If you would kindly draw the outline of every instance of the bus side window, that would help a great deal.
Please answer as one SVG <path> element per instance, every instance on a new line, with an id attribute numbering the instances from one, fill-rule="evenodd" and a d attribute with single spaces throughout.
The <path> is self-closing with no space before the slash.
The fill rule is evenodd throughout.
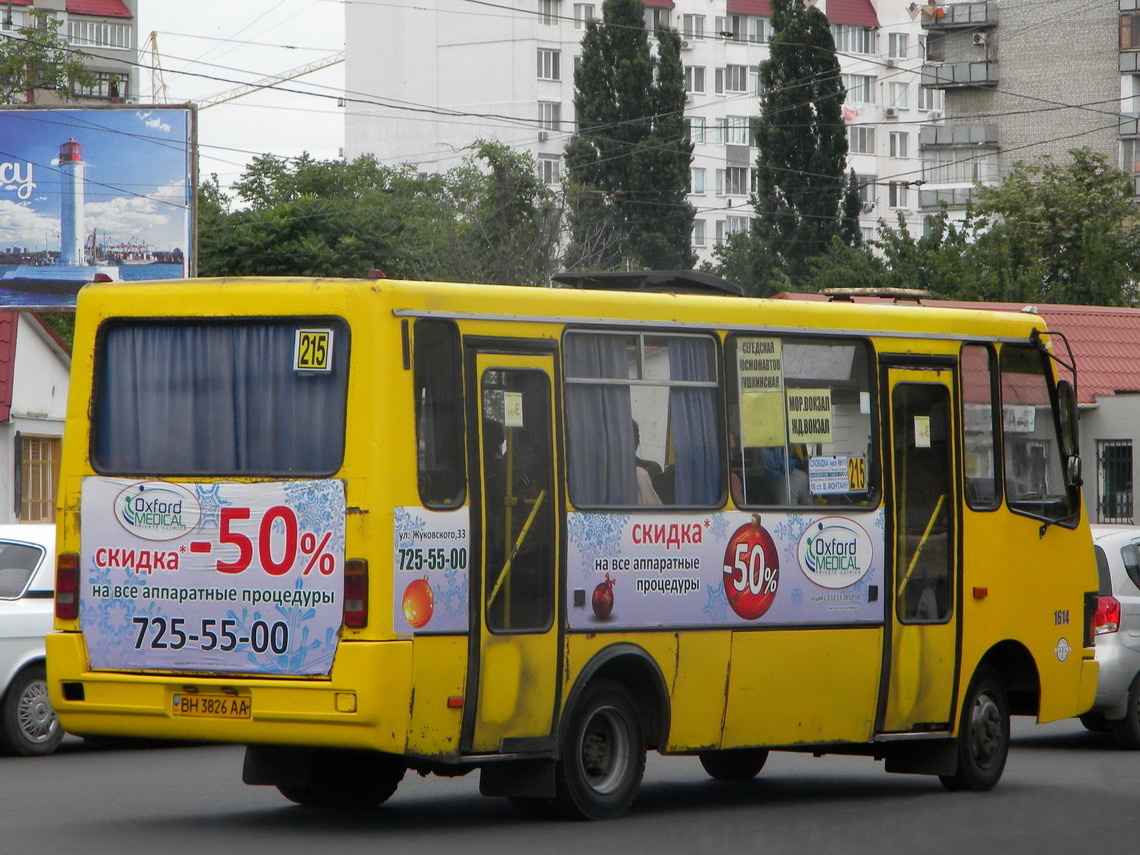
<path id="1" fill-rule="evenodd" d="M 730 388 L 729 453 L 730 493 L 737 507 L 817 505 L 873 505 L 878 499 L 878 468 L 875 450 L 872 404 L 873 395 L 870 352 L 866 341 L 819 337 L 734 335 L 729 338 L 727 358 Z"/>
<path id="2" fill-rule="evenodd" d="M 577 506 L 613 506 L 654 507 L 661 505 L 710 507 L 720 505 L 724 493 L 717 346 L 712 336 L 571 331 L 565 335 L 563 353 L 570 500 Z"/>
<path id="3" fill-rule="evenodd" d="M 962 347 L 960 364 L 963 411 L 963 427 L 965 496 L 968 507 L 975 510 L 994 510 L 1000 505 L 999 472 L 996 460 L 996 439 L 998 428 L 995 418 L 997 409 L 994 405 L 995 388 L 993 382 L 996 370 L 994 353 L 988 345 L 967 344 Z"/>
<path id="4" fill-rule="evenodd" d="M 458 329 L 452 322 L 419 318 L 415 323 L 413 352 L 418 478 L 420 499 L 427 507 L 454 508 L 463 504 L 466 492 L 461 372 L 456 369 L 461 364 Z"/>
<path id="5" fill-rule="evenodd" d="M 1054 403 L 1046 359 L 1036 346 L 1006 344 L 1000 352 L 1005 493 L 1009 508 L 1048 521 L 1064 521 L 1074 519 L 1079 495 L 1076 488 L 1068 488 L 1065 482 Z"/>

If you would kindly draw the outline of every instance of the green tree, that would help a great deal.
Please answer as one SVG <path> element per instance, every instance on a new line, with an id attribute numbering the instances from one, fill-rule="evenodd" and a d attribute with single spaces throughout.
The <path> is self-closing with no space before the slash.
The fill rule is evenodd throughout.
<path id="1" fill-rule="evenodd" d="M 96 77 L 84 68 L 79 56 L 58 33 L 62 21 L 42 11 L 27 10 L 28 23 L 0 39 L 0 103 L 9 104 L 34 102 L 38 94 L 46 91 L 65 101 L 74 100 L 80 88 L 95 85 Z"/>
<path id="2" fill-rule="evenodd" d="M 689 268 L 695 262 L 690 239 L 694 211 L 685 199 L 693 145 L 688 139 L 683 118 L 684 86 L 678 33 L 667 28 L 657 30 L 657 56 L 653 56 L 644 26 L 643 0 L 604 0 L 601 21 L 589 21 L 583 40 L 580 64 L 575 74 L 575 110 L 578 129 L 566 147 L 566 186 L 570 241 L 563 265 L 570 269 Z"/>
<path id="3" fill-rule="evenodd" d="M 761 64 L 761 114 L 754 127 L 758 150 L 753 236 L 767 248 L 759 256 L 769 260 L 771 267 L 753 270 L 752 287 L 758 293 L 770 293 L 781 277 L 774 275 L 778 270 L 796 287 L 809 285 L 809 258 L 827 253 L 833 237 L 841 237 L 849 246 L 858 244 L 857 209 L 857 186 L 846 174 L 847 138 L 841 111 L 845 93 L 830 27 L 824 13 L 797 0 L 771 0 L 773 32 L 768 59 Z"/>

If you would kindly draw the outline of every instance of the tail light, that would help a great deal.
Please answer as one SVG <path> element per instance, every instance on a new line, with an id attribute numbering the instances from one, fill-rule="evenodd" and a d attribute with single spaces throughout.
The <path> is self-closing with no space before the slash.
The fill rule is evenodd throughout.
<path id="1" fill-rule="evenodd" d="M 367 626 L 368 614 L 368 565 L 366 559 L 346 559 L 344 567 L 344 611 L 343 622 L 346 627 L 353 628 L 362 628 Z"/>
<path id="2" fill-rule="evenodd" d="M 1095 636 L 1117 632 L 1120 625 L 1121 607 L 1119 601 L 1113 596 L 1099 596 L 1097 600 L 1093 623 L 1093 631 Z"/>
<path id="3" fill-rule="evenodd" d="M 78 617 L 79 607 L 79 556 L 74 553 L 60 553 L 57 559 L 55 598 L 55 615 L 58 620 L 74 620 Z"/>

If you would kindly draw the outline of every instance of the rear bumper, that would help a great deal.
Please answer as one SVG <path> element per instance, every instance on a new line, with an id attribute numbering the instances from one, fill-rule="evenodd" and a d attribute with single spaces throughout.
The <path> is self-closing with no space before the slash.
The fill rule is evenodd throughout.
<path id="1" fill-rule="evenodd" d="M 1091 711 L 1103 714 L 1106 719 L 1115 720 L 1123 718 L 1127 711 L 1127 697 L 1128 689 L 1140 670 L 1140 654 L 1122 645 L 1113 634 L 1099 637 L 1096 644 L 1096 660 L 1099 666 L 1099 671 L 1095 701 Z"/>
<path id="2" fill-rule="evenodd" d="M 281 679 L 89 671 L 82 634 L 57 632 L 47 635 L 48 679 L 51 700 L 66 731 L 79 735 L 107 735 L 199 741 L 321 746 L 380 750 L 400 754 L 405 750 L 411 699 L 412 646 L 410 642 L 340 642 L 331 679 Z M 195 691 L 201 694 L 234 694 L 249 701 L 250 718 L 240 719 L 176 716 L 173 712 L 173 695 Z"/>

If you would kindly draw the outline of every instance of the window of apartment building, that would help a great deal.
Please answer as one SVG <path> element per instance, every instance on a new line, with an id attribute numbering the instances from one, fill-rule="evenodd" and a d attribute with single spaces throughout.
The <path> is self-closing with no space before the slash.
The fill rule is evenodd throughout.
<path id="1" fill-rule="evenodd" d="M 849 140 L 849 153 L 856 154 L 875 154 L 876 128 L 869 126 L 850 126 L 848 130 Z"/>
<path id="2" fill-rule="evenodd" d="M 1140 12 L 1131 12 L 1120 15 L 1120 50 L 1135 50 L 1140 49 Z"/>
<path id="3" fill-rule="evenodd" d="M 556 155 L 538 155 L 537 164 L 539 176 L 542 181 L 547 184 L 556 184 L 561 181 L 560 157 Z"/>
<path id="4" fill-rule="evenodd" d="M 909 135 L 907 132 L 890 132 L 889 137 L 889 156 L 893 158 L 905 158 L 909 157 L 908 149 Z"/>
<path id="5" fill-rule="evenodd" d="M 646 8 L 644 20 L 646 29 L 652 34 L 659 27 L 670 27 L 670 9 L 656 8 Z"/>
<path id="6" fill-rule="evenodd" d="M 559 22 L 561 7 L 560 9 L 561 0 L 538 0 L 539 18 L 540 23 L 544 25 L 557 25 Z"/>
<path id="7" fill-rule="evenodd" d="M 693 194 L 705 194 L 705 168 L 690 168 L 690 181 L 689 192 Z"/>
<path id="8" fill-rule="evenodd" d="M 705 132 L 706 126 L 705 117 L 689 116 L 687 119 L 689 130 L 689 137 L 691 142 L 696 143 L 703 143 L 707 140 Z"/>
<path id="9" fill-rule="evenodd" d="M 931 110 L 940 109 L 942 91 L 932 87 L 920 85 L 917 88 L 917 108 L 920 110 Z"/>
<path id="10" fill-rule="evenodd" d="M 539 127 L 544 130 L 551 131 L 558 131 L 561 127 L 561 102 L 538 101 L 538 109 Z"/>
<path id="11" fill-rule="evenodd" d="M 889 182 L 888 187 L 888 205 L 893 208 L 902 208 L 907 206 L 908 202 L 908 188 L 907 184 L 900 182 Z"/>
<path id="12" fill-rule="evenodd" d="M 749 15 L 746 28 L 748 42 L 761 43 L 768 41 L 769 36 L 768 31 L 768 22 L 766 18 Z"/>
<path id="13" fill-rule="evenodd" d="M 928 150 L 923 153 L 923 180 L 928 183 L 937 184 L 953 184 L 994 183 L 997 179 L 997 153 L 991 150 L 978 153 L 963 149 Z"/>
<path id="14" fill-rule="evenodd" d="M 891 82 L 889 88 L 890 106 L 904 109 L 909 107 L 909 84 L 900 82 Z"/>
<path id="15" fill-rule="evenodd" d="M 587 22 L 596 18 L 596 9 L 595 4 L 576 3 L 573 8 L 574 10 L 574 28 L 577 30 L 584 30 Z"/>
<path id="16" fill-rule="evenodd" d="M 876 78 L 870 75 L 842 74 L 842 81 L 847 93 L 846 102 L 874 103 L 874 94 Z"/>
<path id="17" fill-rule="evenodd" d="M 945 33 L 927 33 L 925 45 L 925 60 L 931 62 L 945 62 Z"/>
<path id="18" fill-rule="evenodd" d="M 870 28 L 847 24 L 832 24 L 831 29 L 837 52 L 859 54 L 875 54 L 875 31 Z"/>
<path id="19" fill-rule="evenodd" d="M 749 182 L 750 193 L 758 193 L 758 170 L 752 167 L 749 171 L 750 184 Z"/>
<path id="20" fill-rule="evenodd" d="M 908 55 L 908 33 L 890 33 L 888 36 L 888 58 L 905 59 Z"/>
<path id="21" fill-rule="evenodd" d="M 705 16 L 688 14 L 682 16 L 682 37 L 688 39 L 700 39 L 704 38 L 705 32 Z"/>
<path id="22" fill-rule="evenodd" d="M 94 72 L 95 83 L 90 86 L 76 86 L 76 94 L 82 97 L 101 98 L 115 101 L 129 98 L 128 81 L 127 75 L 109 72 Z"/>
<path id="23" fill-rule="evenodd" d="M 722 197 L 725 193 L 725 169 L 715 169 L 715 194 Z"/>
<path id="24" fill-rule="evenodd" d="M 741 233 L 747 230 L 748 226 L 748 218 L 741 216 L 727 216 L 725 223 L 725 234 L 730 235 Z"/>
<path id="25" fill-rule="evenodd" d="M 715 35 L 722 38 L 729 39 L 736 38 L 736 33 L 732 28 L 733 24 L 729 17 L 717 16 L 714 21 Z"/>
<path id="26" fill-rule="evenodd" d="M 876 201 L 876 193 L 877 175 L 856 174 L 856 178 L 860 199 L 864 206 L 864 210 L 868 212 L 872 209 L 866 206 L 873 206 Z"/>
<path id="27" fill-rule="evenodd" d="M 540 79 L 551 80 L 560 80 L 560 51 L 556 49 L 539 48 L 537 51 L 537 76 Z"/>
<path id="28" fill-rule="evenodd" d="M 724 140 L 725 144 L 736 145 L 749 145 L 749 137 L 750 121 L 748 117 L 736 116 L 727 116 L 724 120 Z"/>
<path id="29" fill-rule="evenodd" d="M 691 93 L 704 93 L 705 89 L 705 68 L 696 66 L 684 66 L 685 78 L 685 91 Z"/>
<path id="30" fill-rule="evenodd" d="M 40 437 L 17 434 L 17 452 L 20 470 L 17 474 L 17 482 L 19 486 L 18 504 L 18 514 L 20 522 L 53 522 L 58 488 L 59 456 L 62 441 L 57 437 Z"/>
<path id="31" fill-rule="evenodd" d="M 715 239 L 715 243 L 719 245 L 719 244 L 723 243 L 724 237 L 724 230 L 725 222 L 722 220 L 716 220 L 714 224 Z"/>
<path id="32" fill-rule="evenodd" d="M 1134 194 L 1140 194 L 1140 139 L 1122 139 L 1120 143 L 1121 149 L 1121 168 L 1133 176 Z"/>
<path id="33" fill-rule="evenodd" d="M 748 66 L 729 64 L 723 69 L 716 69 L 716 92 L 746 92 L 748 85 Z"/>
<path id="34" fill-rule="evenodd" d="M 760 66 L 751 64 L 748 68 L 748 93 L 754 95 L 760 95 L 762 90 L 760 71 Z"/>
<path id="35" fill-rule="evenodd" d="M 1097 442 L 1097 522 L 1133 524 L 1133 463 L 1132 444 L 1130 440 L 1103 440 Z"/>
<path id="36" fill-rule="evenodd" d="M 864 226 L 860 227 L 862 242 L 866 245 L 871 243 L 875 238 L 875 231 L 874 227 Z"/>
<path id="37" fill-rule="evenodd" d="M 73 16 L 68 19 L 67 32 L 68 40 L 72 45 L 105 47 L 129 49 L 133 48 L 131 27 L 127 24 L 87 20 Z M 12 26 L 17 26 L 14 20 Z"/>
<path id="38" fill-rule="evenodd" d="M 748 167 L 728 167 L 726 171 L 727 191 L 728 195 L 747 195 L 748 191 Z"/>
<path id="39" fill-rule="evenodd" d="M 691 242 L 695 246 L 704 246 L 705 242 L 705 221 L 702 219 L 693 219 L 692 238 Z"/>

